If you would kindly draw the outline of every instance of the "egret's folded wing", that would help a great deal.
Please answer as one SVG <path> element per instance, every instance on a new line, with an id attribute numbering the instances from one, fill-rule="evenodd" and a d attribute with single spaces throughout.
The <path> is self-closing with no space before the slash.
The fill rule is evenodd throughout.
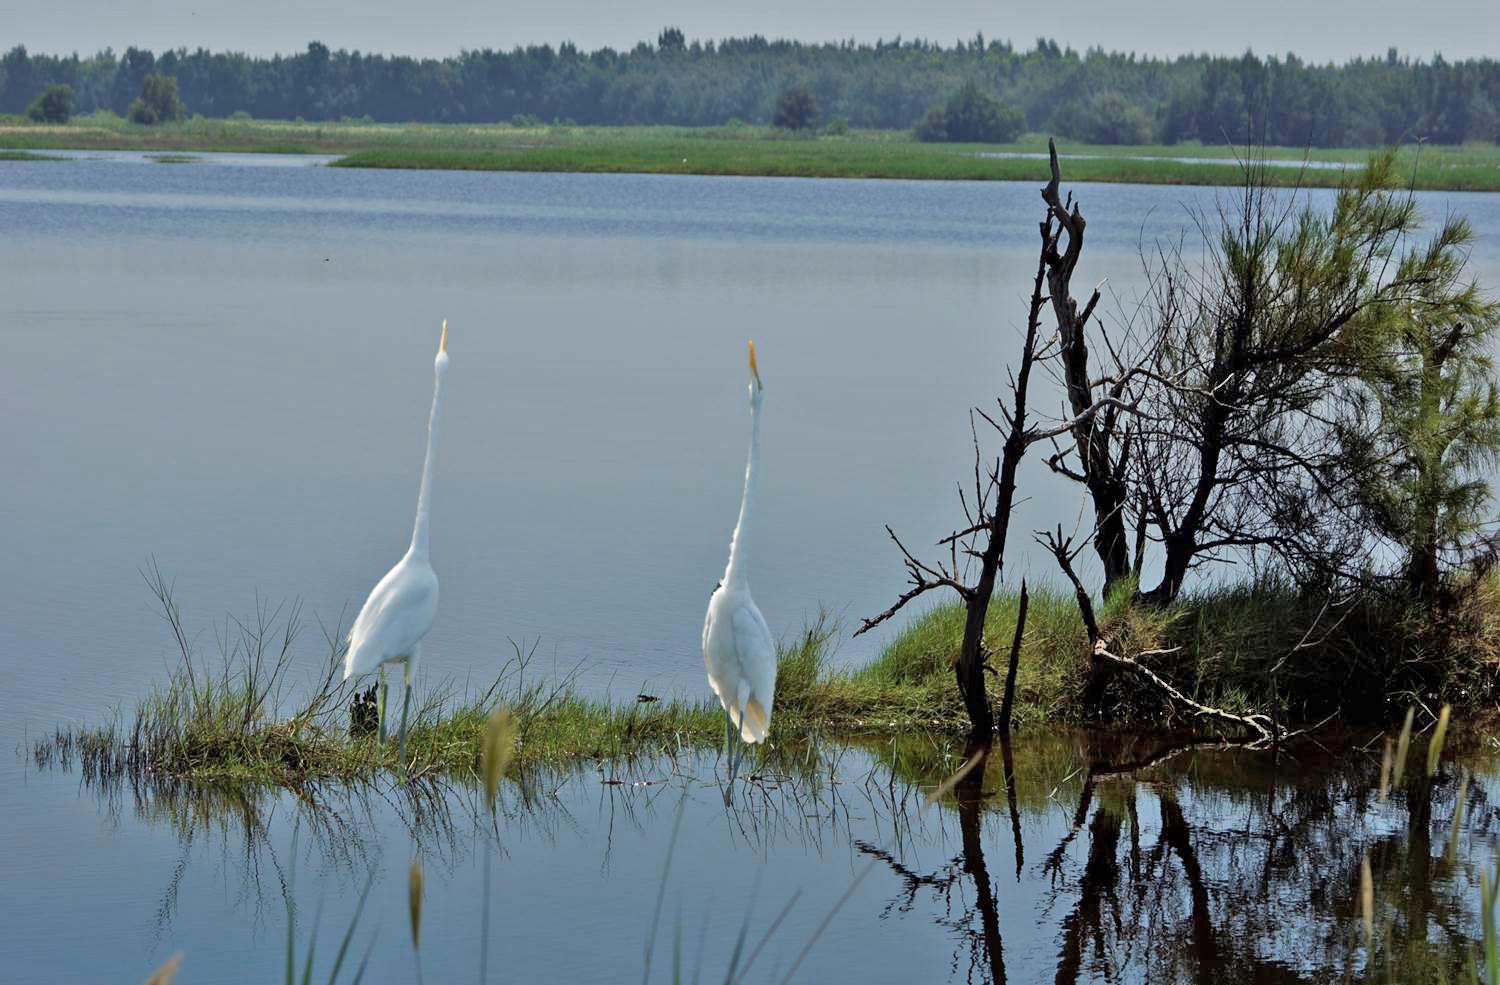
<path id="1" fill-rule="evenodd" d="M 349 637 L 350 649 L 346 657 L 346 674 L 370 672 L 381 658 L 377 657 L 373 662 L 361 658 L 366 655 L 357 652 L 366 644 L 399 628 L 404 616 L 411 614 L 416 617 L 429 605 L 436 590 L 435 580 L 431 578 L 407 577 L 381 581 L 372 592 L 352 626 Z M 413 642 L 403 639 L 387 641 L 398 645 Z M 388 658 L 393 654 L 384 654 Z"/>
<path id="2" fill-rule="evenodd" d="M 734 704 L 735 694 L 739 679 L 739 662 L 736 654 L 722 652 L 723 646 L 715 648 L 713 644 L 714 609 L 711 607 L 705 619 L 703 646 L 708 681 L 713 691 L 732 718 L 738 720 L 738 711 Z"/>
<path id="3" fill-rule="evenodd" d="M 752 605 L 738 608 L 734 615 L 734 636 L 740 659 L 744 684 L 748 686 L 749 694 L 738 696 L 744 707 L 743 719 L 738 722 L 742 737 L 749 742 L 763 741 L 768 731 L 776 668 L 776 650 L 769 629 L 760 613 Z"/>
<path id="4" fill-rule="evenodd" d="M 758 611 L 748 606 L 742 606 L 736 609 L 733 618 L 734 636 L 742 667 L 753 668 L 765 666 L 774 668 L 776 659 L 774 642 L 767 625 Z"/>

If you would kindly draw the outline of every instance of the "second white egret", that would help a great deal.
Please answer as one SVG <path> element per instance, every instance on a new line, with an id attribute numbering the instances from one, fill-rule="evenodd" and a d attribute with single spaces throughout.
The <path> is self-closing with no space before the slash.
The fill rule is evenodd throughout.
<path id="1" fill-rule="evenodd" d="M 710 598 L 703 633 L 703 648 L 709 683 L 720 700 L 726 715 L 726 743 L 731 784 L 736 776 L 743 751 L 735 739 L 751 744 L 764 742 L 769 731 L 776 675 L 776 647 L 766 622 L 752 598 L 747 575 L 754 503 L 757 489 L 763 387 L 758 372 L 754 342 L 749 343 L 749 390 L 752 426 L 743 497 L 725 574 Z"/>

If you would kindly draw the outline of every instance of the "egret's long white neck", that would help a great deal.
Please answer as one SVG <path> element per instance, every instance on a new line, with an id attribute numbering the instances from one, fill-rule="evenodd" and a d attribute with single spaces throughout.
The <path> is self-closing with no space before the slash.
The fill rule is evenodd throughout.
<path id="1" fill-rule="evenodd" d="M 750 536 L 750 528 L 758 482 L 758 465 L 760 450 L 760 426 L 761 392 L 758 383 L 751 383 L 752 432 L 746 468 L 743 497 L 737 524 L 732 539 L 730 555 L 724 578 L 725 585 L 744 586 L 748 583 L 745 568 Z"/>
<path id="2" fill-rule="evenodd" d="M 435 379 L 433 399 L 430 414 L 428 436 L 414 527 L 409 554 L 415 557 L 426 558 L 429 553 L 429 519 L 434 463 L 438 443 L 443 382 L 448 364 L 447 352 L 441 352 L 435 363 Z"/>

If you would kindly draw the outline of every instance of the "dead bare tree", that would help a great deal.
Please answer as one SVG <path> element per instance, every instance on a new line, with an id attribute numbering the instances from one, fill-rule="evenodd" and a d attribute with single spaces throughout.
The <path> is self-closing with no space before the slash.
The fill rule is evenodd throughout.
<path id="1" fill-rule="evenodd" d="M 960 487 L 960 498 L 968 525 L 943 538 L 938 545 L 948 549 L 949 559 L 930 565 L 916 558 L 888 525 L 886 531 L 902 554 L 911 585 L 886 611 L 863 621 L 857 636 L 892 618 L 911 601 L 937 588 L 956 591 L 966 608 L 965 632 L 955 667 L 956 683 L 971 725 L 970 740 L 987 743 L 994 730 L 994 719 L 983 673 L 989 669 L 983 629 L 990 601 L 1003 566 L 1004 551 L 1016 487 L 1016 472 L 1028 446 L 1036 439 L 1027 422 L 1030 375 L 1039 356 L 1038 339 L 1041 313 L 1045 300 L 1043 293 L 1044 263 L 1038 260 L 1019 365 L 1011 386 L 1010 407 L 997 400 L 1006 427 L 977 407 L 970 418 L 975 455 L 972 497 Z M 975 413 L 1006 437 L 999 459 L 986 463 L 980 449 Z M 963 581 L 959 557 L 979 560 L 978 576 L 973 582 Z M 1044 244 L 1052 221 L 1050 214 L 1041 226 Z"/>
<path id="2" fill-rule="evenodd" d="M 1093 545 L 1103 567 L 1103 593 L 1107 597 L 1115 585 L 1131 574 L 1132 566 L 1127 550 L 1126 519 L 1129 491 L 1126 475 L 1131 437 L 1125 408 L 1127 392 L 1137 375 L 1147 370 L 1145 359 L 1127 365 L 1105 334 L 1100 338 L 1116 361 L 1113 373 L 1097 379 L 1091 377 L 1088 327 L 1100 299 L 1100 287 L 1095 287 L 1081 308 L 1070 285 L 1083 248 L 1086 221 L 1070 192 L 1064 200 L 1060 192 L 1061 177 L 1055 143 L 1049 138 L 1051 177 L 1041 194 L 1056 225 L 1056 233 L 1044 241 L 1042 256 L 1050 301 L 1057 324 L 1059 372 L 1073 421 L 1070 429 L 1072 448 L 1059 450 L 1047 462 L 1053 470 L 1086 486 L 1094 512 Z M 1087 412 L 1103 397 L 1110 401 L 1099 414 Z M 1076 470 L 1066 464 L 1070 454 L 1078 459 Z"/>
<path id="3" fill-rule="evenodd" d="M 1015 498 L 1017 470 L 1029 446 L 1074 432 L 1102 413 L 1116 414 L 1133 410 L 1121 393 L 1110 393 L 1075 408 L 1072 416 L 1045 428 L 1029 421 L 1028 391 L 1034 367 L 1057 353 L 1052 339 L 1041 336 L 1041 316 L 1050 298 L 1045 292 L 1050 269 L 1060 262 L 1059 239 L 1069 229 L 1064 223 L 1082 219 L 1050 206 L 1039 225 L 1040 249 L 1018 365 L 1011 381 L 1009 403 L 996 398 L 999 419 L 976 407 L 970 417 L 975 459 L 972 490 L 959 489 L 967 525 L 937 542 L 948 551 L 948 560 L 929 564 L 918 559 L 888 526 L 886 530 L 902 554 L 911 585 L 888 609 L 862 623 L 855 635 L 868 631 L 896 615 L 906 604 L 935 589 L 950 589 L 959 595 L 966 609 L 965 631 L 955 669 L 956 683 L 971 724 L 971 739 L 987 743 L 996 726 L 983 673 L 999 673 L 990 665 L 983 632 L 991 598 L 1002 573 L 1010 518 Z M 1024 608 L 1018 623 L 1006 679 L 1001 731 L 1007 733 L 1024 620 Z M 988 461 L 981 450 L 975 415 L 1005 438 L 999 458 Z M 1054 278 L 1065 291 L 1078 251 L 1070 244 L 1066 249 L 1071 258 L 1067 271 Z M 977 577 L 967 582 L 963 571 L 978 561 Z M 1078 323 L 1086 322 L 1090 314 L 1085 310 Z M 1056 198 L 1056 177 L 1049 193 Z"/>

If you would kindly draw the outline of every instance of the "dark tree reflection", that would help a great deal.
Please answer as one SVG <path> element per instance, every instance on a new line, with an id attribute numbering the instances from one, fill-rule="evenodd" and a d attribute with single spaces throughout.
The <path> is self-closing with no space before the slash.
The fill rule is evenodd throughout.
<path id="1" fill-rule="evenodd" d="M 942 901 L 944 915 L 936 921 L 952 930 L 960 943 L 952 963 L 956 971 L 963 958 L 967 958 L 967 982 L 1006 983 L 1007 979 L 998 905 L 983 849 L 984 806 L 990 795 L 984 791 L 988 765 L 993 757 L 993 746 L 972 742 L 965 750 L 964 761 L 979 757 L 979 764 L 964 775 L 952 789 L 952 802 L 959 824 L 961 852 L 936 873 L 922 874 L 911 870 L 890 854 L 865 843 L 860 845 L 862 852 L 883 862 L 901 880 L 902 890 L 886 911 L 911 912 L 921 891 L 927 890 Z M 1014 769 L 1007 738 L 1001 748 L 1008 803 L 1016 839 L 1018 882 L 1024 858 L 1020 842 L 1020 817 L 1014 785 Z M 961 891 L 966 886 L 973 890 L 973 905 L 964 903 Z"/>
<path id="2" fill-rule="evenodd" d="M 990 981 L 999 985 L 1006 981 L 1003 951 L 996 900 L 983 853 L 982 832 L 985 769 L 981 768 L 990 756 L 991 747 L 970 745 L 965 759 L 978 755 L 982 757 L 980 767 L 972 770 L 957 784 L 954 792 L 961 833 L 963 869 L 972 879 L 980 920 L 979 953 L 972 956 L 984 958 Z M 1009 799 L 1014 810 L 1014 796 Z"/>
<path id="3" fill-rule="evenodd" d="M 1096 961 L 1106 961 L 1106 929 L 1104 922 L 1105 904 L 1109 904 L 1115 915 L 1111 929 L 1119 933 L 1119 901 L 1117 893 L 1120 872 L 1116 855 L 1123 819 L 1117 814 L 1101 810 L 1095 812 L 1089 828 L 1089 847 L 1087 861 L 1077 888 L 1078 898 L 1074 908 L 1062 921 L 1062 939 L 1055 980 L 1060 985 L 1077 983 L 1087 949 L 1091 947 Z"/>

